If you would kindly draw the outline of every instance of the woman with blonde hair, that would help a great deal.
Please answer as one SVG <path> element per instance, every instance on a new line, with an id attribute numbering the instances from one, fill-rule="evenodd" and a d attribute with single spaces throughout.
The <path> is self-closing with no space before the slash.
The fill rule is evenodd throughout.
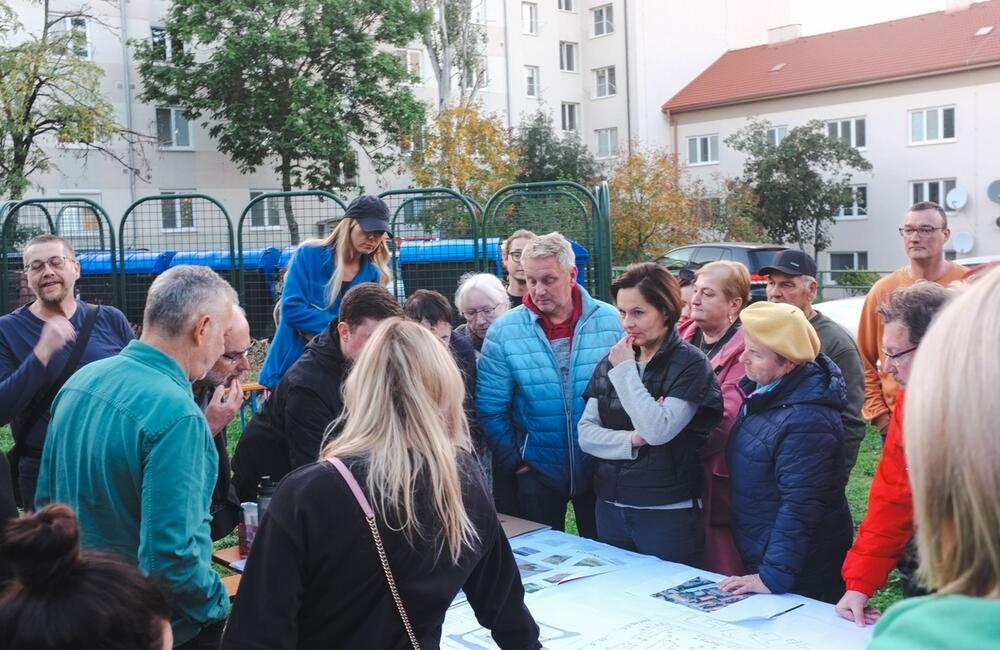
<path id="1" fill-rule="evenodd" d="M 1000 406 L 995 390 L 1000 381 L 1000 338 L 1000 269 L 993 269 L 951 302 L 933 322 L 916 353 L 907 388 L 905 450 L 915 509 L 917 545 L 920 559 L 919 575 L 934 595 L 907 599 L 892 606 L 878 621 L 870 648 L 878 650 L 937 648 L 995 648 L 1000 641 L 1000 438 L 997 434 Z"/>
<path id="2" fill-rule="evenodd" d="M 276 316 L 278 324 L 259 377 L 259 383 L 273 390 L 286 371 L 301 355 L 307 343 L 337 318 L 341 299 L 348 289 L 364 282 L 377 282 L 386 287 L 392 280 L 388 266 L 389 252 L 387 241 L 390 237 L 388 208 L 382 200 L 372 195 L 363 195 L 350 202 L 343 218 L 326 238 L 305 241 L 299 246 L 286 271 L 285 282 Z"/>
<path id="3" fill-rule="evenodd" d="M 286 475 L 276 492 L 254 543 L 223 643 L 223 648 L 288 648 L 369 647 L 373 648 L 438 647 L 446 609 L 461 588 L 481 623 L 492 630 L 495 641 L 503 648 L 538 648 L 538 629 L 523 603 L 524 592 L 514 559 L 474 459 L 463 405 L 464 385 L 450 353 L 421 325 L 395 318 L 383 322 L 370 338 L 345 383 L 341 432 L 321 451 L 321 460 Z"/>
<path id="4" fill-rule="evenodd" d="M 705 265 L 694 273 L 694 289 L 690 301 L 690 319 L 678 327 L 681 338 L 699 348 L 708 358 L 722 391 L 724 410 L 722 419 L 710 433 L 700 453 L 703 470 L 702 498 L 705 530 L 703 567 L 714 572 L 729 575 L 742 575 L 745 569 L 733 539 L 730 520 L 730 499 L 729 474 L 726 458 L 726 446 L 743 400 L 738 384 L 745 377 L 745 369 L 739 358 L 744 350 L 744 338 L 739 314 L 750 303 L 750 276 L 746 266 L 734 261 L 717 261 Z"/>

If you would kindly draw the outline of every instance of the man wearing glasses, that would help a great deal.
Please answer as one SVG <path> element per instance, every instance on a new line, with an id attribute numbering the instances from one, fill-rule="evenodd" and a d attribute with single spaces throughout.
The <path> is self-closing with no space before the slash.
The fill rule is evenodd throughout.
<path id="1" fill-rule="evenodd" d="M 878 309 L 896 289 L 908 287 L 921 280 L 931 281 L 943 286 L 961 280 L 967 269 L 945 259 L 944 246 L 950 236 L 946 213 L 938 203 L 923 201 L 911 206 L 899 231 L 909 263 L 875 283 L 864 301 L 857 337 L 857 344 L 865 369 L 865 398 L 862 413 L 880 432 L 884 440 L 896 401 L 899 384 L 886 369 L 887 358 L 881 348 L 884 326 L 878 315 Z"/>
<path id="2" fill-rule="evenodd" d="M 0 424 L 10 423 L 15 445 L 11 453 L 12 469 L 17 475 L 16 481 L 24 508 L 33 509 L 39 466 L 50 416 L 50 407 L 56 393 L 74 371 L 91 362 L 117 355 L 135 336 L 124 314 L 109 305 L 89 305 L 75 297 L 75 284 L 80 276 L 80 267 L 70 243 L 58 236 L 47 234 L 32 238 L 23 249 L 24 271 L 28 285 L 37 297 L 34 301 L 0 318 Z"/>
<path id="3" fill-rule="evenodd" d="M 240 504 L 231 480 L 231 469 L 227 443 L 227 426 L 238 414 L 242 404 L 243 393 L 239 378 L 250 368 L 248 355 L 253 346 L 248 322 L 242 309 L 233 304 L 230 326 L 224 333 L 225 351 L 202 379 L 195 381 L 192 385 L 195 400 L 204 413 L 211 432 L 219 458 L 218 476 L 211 500 L 211 536 L 214 542 L 229 534 L 238 524 L 241 511 Z"/>

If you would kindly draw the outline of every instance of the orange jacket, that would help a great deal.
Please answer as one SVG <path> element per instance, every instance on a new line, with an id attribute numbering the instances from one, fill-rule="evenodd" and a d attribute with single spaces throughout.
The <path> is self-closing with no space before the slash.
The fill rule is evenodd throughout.
<path id="1" fill-rule="evenodd" d="M 904 453 L 903 432 L 903 412 L 904 390 L 896 392 L 896 402 L 883 450 L 870 490 L 867 514 L 862 522 L 855 540 L 845 559 L 841 572 L 848 590 L 858 591 L 870 596 L 885 584 L 889 574 L 902 557 L 909 541 L 913 537 L 914 518 L 912 497 Z"/>

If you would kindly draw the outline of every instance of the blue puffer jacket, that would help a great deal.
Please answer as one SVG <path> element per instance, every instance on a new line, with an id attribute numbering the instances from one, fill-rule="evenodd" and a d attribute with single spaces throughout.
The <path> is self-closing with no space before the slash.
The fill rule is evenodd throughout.
<path id="1" fill-rule="evenodd" d="M 583 394 L 596 366 L 623 334 L 617 309 L 593 298 L 581 287 L 582 311 L 574 331 L 571 355 L 572 406 L 568 411 L 565 405 L 560 375 L 553 352 L 537 315 L 522 305 L 504 314 L 490 326 L 483 344 L 478 368 L 477 403 L 480 421 L 494 450 L 495 458 L 506 471 L 513 471 L 522 460 L 557 489 L 569 495 L 583 494 L 589 491 L 592 478 L 592 457 L 586 456 L 579 447 L 577 424 L 584 410 Z"/>
<path id="2" fill-rule="evenodd" d="M 348 289 L 364 282 L 378 282 L 381 278 L 381 272 L 368 256 L 362 257 L 358 272 L 349 283 L 345 283 L 333 304 L 328 306 L 327 286 L 334 272 L 332 247 L 304 243 L 298 248 L 287 269 L 281 299 L 280 320 L 258 379 L 261 384 L 271 389 L 275 389 L 286 371 L 302 354 L 308 340 L 305 335 L 311 336 L 322 332 L 338 316 L 341 299 Z"/>
<path id="3" fill-rule="evenodd" d="M 843 431 L 841 413 L 846 405 L 846 386 L 839 368 L 822 353 L 814 362 L 804 364 L 783 378 L 773 390 L 747 397 L 728 442 L 727 455 L 730 472 L 732 522 L 735 541 L 749 573 L 758 573 L 772 593 L 792 592 L 829 601 L 844 593 L 839 571 L 852 540 L 853 526 L 845 494 L 846 474 L 843 451 Z M 757 387 L 747 378 L 741 386 L 747 395 Z"/>

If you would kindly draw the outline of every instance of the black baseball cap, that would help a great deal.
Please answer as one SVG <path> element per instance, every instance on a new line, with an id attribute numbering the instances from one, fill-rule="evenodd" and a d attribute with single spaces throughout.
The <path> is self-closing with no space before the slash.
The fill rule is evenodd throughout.
<path id="1" fill-rule="evenodd" d="M 345 216 L 355 219 L 362 230 L 366 232 L 384 232 L 392 239 L 392 234 L 389 230 L 389 209 L 385 202 L 373 195 L 362 195 L 353 200 L 348 206 Z"/>
<path id="2" fill-rule="evenodd" d="M 776 255 L 771 265 L 761 268 L 758 273 L 764 275 L 769 275 L 774 272 L 777 272 L 792 276 L 808 275 L 815 278 L 817 275 L 817 266 L 813 258 L 805 252 L 795 249 L 786 249 Z"/>

